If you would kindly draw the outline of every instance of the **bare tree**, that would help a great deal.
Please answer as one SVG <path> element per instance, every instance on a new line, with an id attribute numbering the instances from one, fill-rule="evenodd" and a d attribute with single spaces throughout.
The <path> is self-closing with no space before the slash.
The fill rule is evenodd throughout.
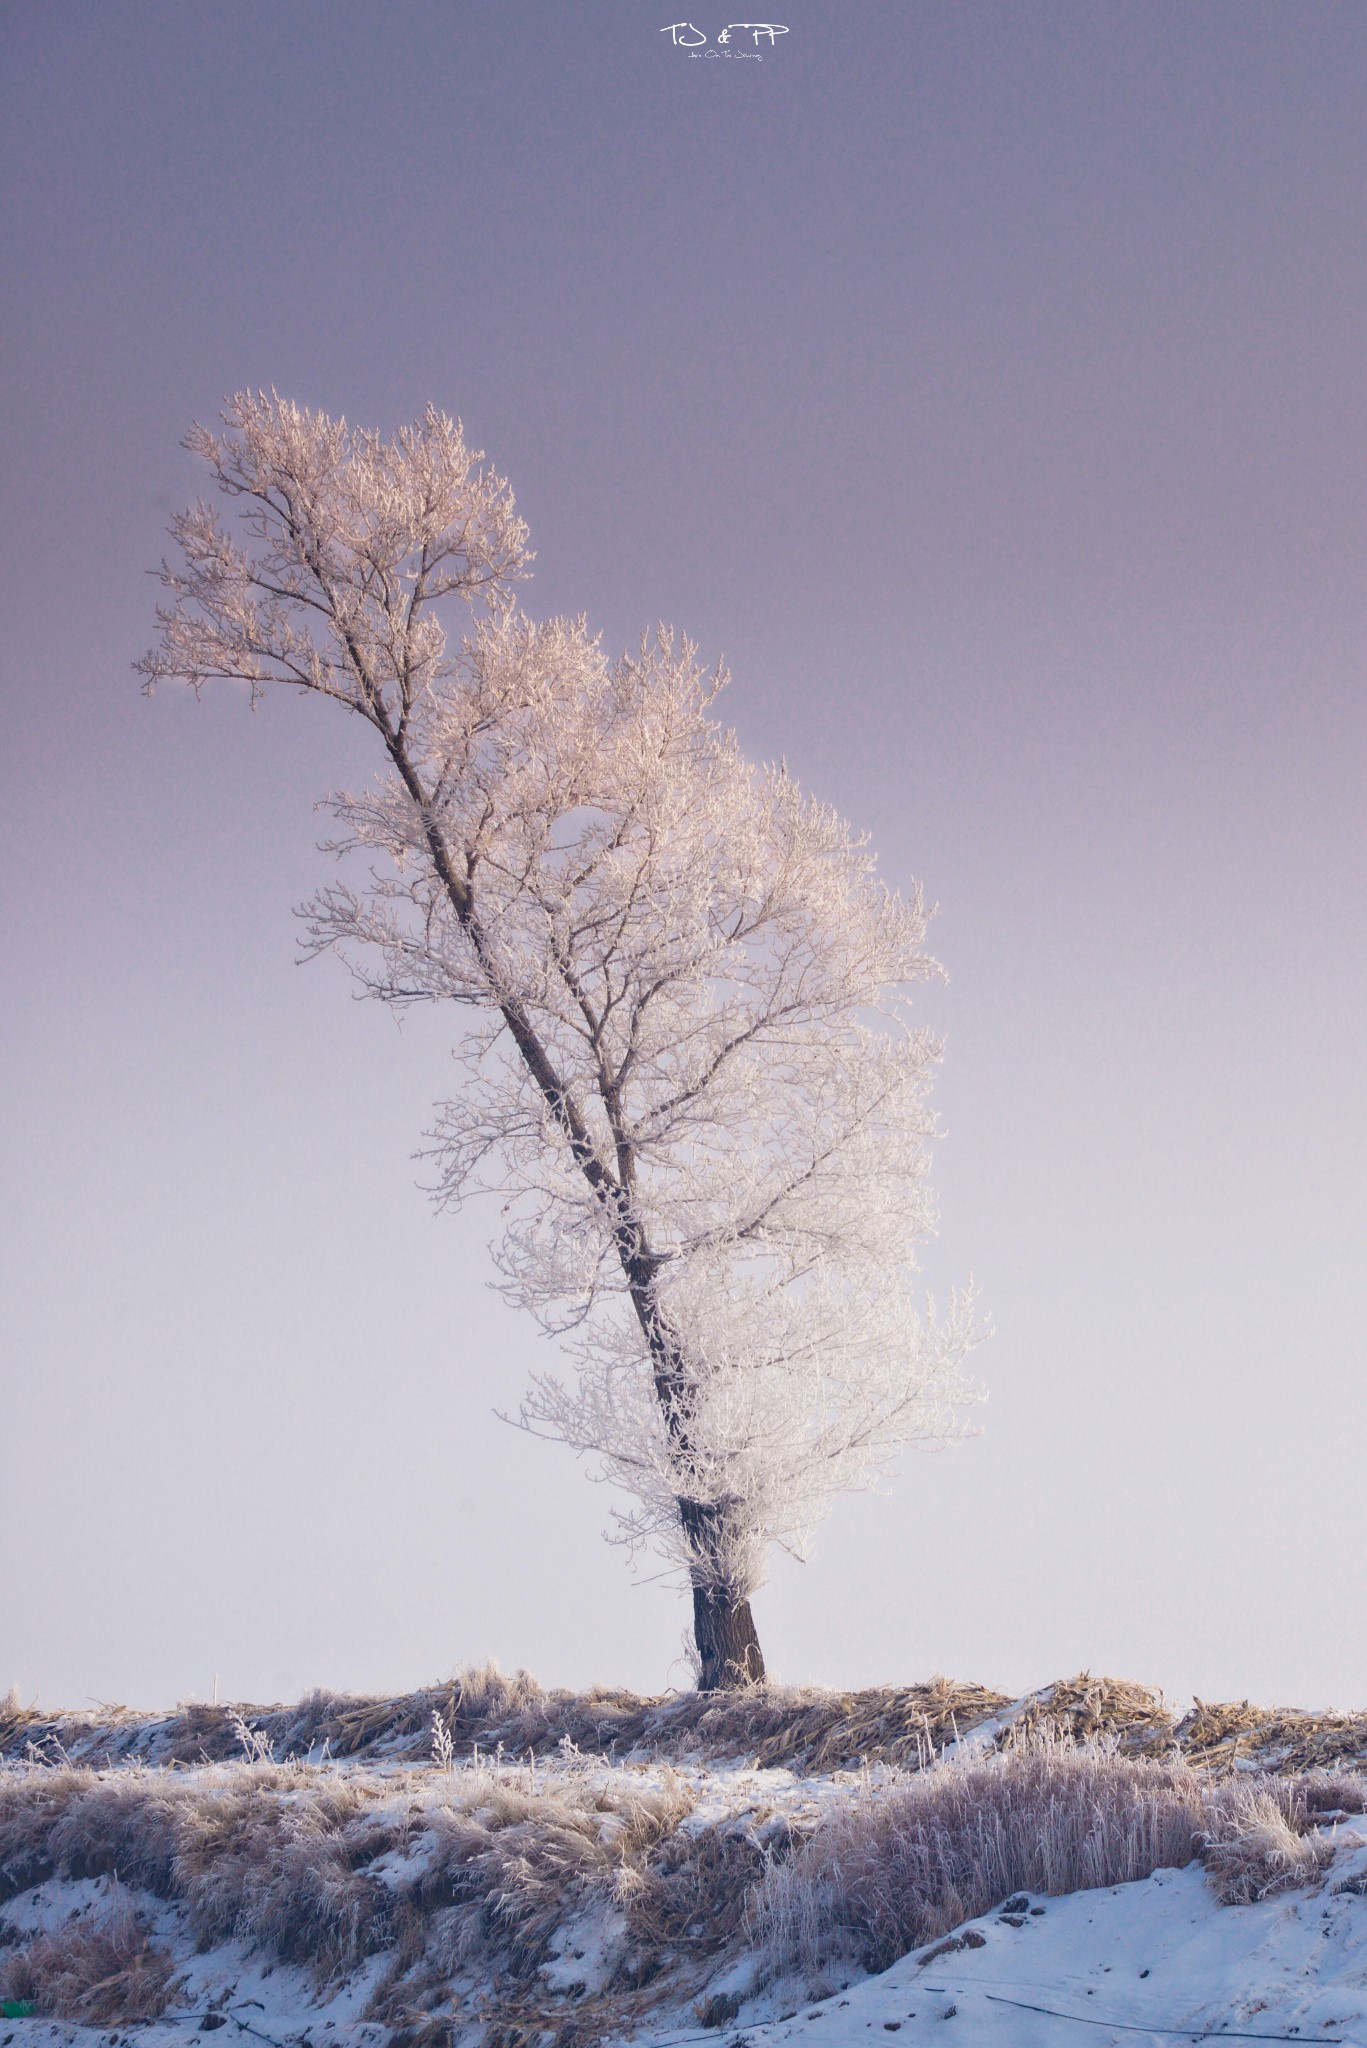
<path id="1" fill-rule="evenodd" d="M 978 1335 L 966 1297 L 941 1322 L 916 1310 L 913 1247 L 931 1228 L 926 1090 L 940 1047 L 908 1017 L 908 989 L 930 973 L 922 899 L 889 893 L 861 839 L 779 769 L 753 768 L 710 712 L 725 677 L 701 672 L 692 646 L 661 629 L 634 657 L 609 662 L 580 619 L 532 623 L 512 598 L 528 549 L 507 485 L 467 449 L 459 425 L 433 411 L 389 442 L 277 399 L 241 394 L 225 410 L 225 436 L 197 426 L 186 439 L 241 516 L 237 542 L 202 503 L 173 522 L 180 563 L 161 567 L 160 644 L 137 665 L 146 679 L 288 684 L 335 701 L 376 729 L 387 770 L 370 791 L 332 797 L 339 855 L 361 854 L 364 878 L 327 888 L 308 909 L 312 947 L 339 949 L 368 992 L 394 1006 L 441 1000 L 464 1007 L 467 1085 L 434 1132 L 439 1201 L 453 1206 L 476 1188 L 500 1193 L 507 1227 L 496 1256 L 502 1287 L 568 1344 L 578 1369 L 534 1378 L 520 1421 L 587 1454 L 635 1505 L 613 1516 L 620 1539 L 655 1546 L 690 1583 L 703 1688 L 758 1681 L 765 1671 L 749 1603 L 773 1542 L 797 1551 L 836 1493 L 871 1481 L 901 1446 L 959 1435 L 963 1359 Z M 438 609 L 457 596 L 470 607 L 462 639 L 448 639 Z"/>

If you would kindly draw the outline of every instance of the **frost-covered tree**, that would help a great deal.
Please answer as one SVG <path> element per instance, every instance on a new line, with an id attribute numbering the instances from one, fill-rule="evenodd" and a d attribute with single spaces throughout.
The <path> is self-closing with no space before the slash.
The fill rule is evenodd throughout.
<path id="1" fill-rule="evenodd" d="M 224 435 L 197 426 L 186 439 L 238 514 L 236 538 L 203 503 L 176 518 L 158 644 L 138 665 L 146 680 L 288 685 L 333 701 L 374 728 L 385 769 L 371 790 L 331 798 L 338 854 L 363 860 L 308 908 L 312 947 L 339 950 L 369 993 L 395 1007 L 436 1001 L 460 1006 L 466 1083 L 434 1132 L 439 1201 L 452 1206 L 480 1188 L 500 1195 L 506 1228 L 495 1256 L 503 1289 L 564 1339 L 574 1370 L 533 1380 L 521 1422 L 586 1453 L 633 1504 L 613 1517 L 620 1539 L 656 1547 L 690 1584 L 702 1686 L 754 1682 L 765 1672 L 749 1602 L 773 1543 L 798 1551 L 836 1493 L 871 1482 L 901 1446 L 958 1435 L 964 1359 L 977 1335 L 968 1299 L 918 1312 L 913 1247 L 931 1229 L 926 1093 L 939 1045 L 908 1016 L 909 989 L 929 974 L 923 902 L 885 889 L 863 842 L 784 772 L 750 766 L 712 712 L 724 676 L 701 671 L 692 646 L 661 629 L 632 657 L 610 662 L 580 619 L 532 623 L 512 595 L 530 557 L 508 486 L 468 450 L 459 426 L 433 410 L 389 441 L 277 399 L 241 394 L 226 408 Z M 440 617 L 456 598 L 468 606 L 459 640 Z"/>

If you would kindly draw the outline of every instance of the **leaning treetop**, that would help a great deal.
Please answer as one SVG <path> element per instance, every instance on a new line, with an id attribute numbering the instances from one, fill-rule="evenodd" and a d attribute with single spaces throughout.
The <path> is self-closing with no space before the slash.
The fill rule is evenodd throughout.
<path id="1" fill-rule="evenodd" d="M 835 1494 L 872 1479 L 903 1444 L 959 1435 L 956 1407 L 974 1396 L 961 1370 L 976 1335 L 969 1299 L 954 1300 L 943 1323 L 916 1308 L 913 1247 L 935 1221 L 925 1178 L 933 1122 L 924 1099 L 940 1046 L 910 1018 L 909 989 L 929 974 L 923 901 L 886 890 L 863 841 L 780 770 L 750 766 L 711 710 L 724 676 L 703 674 L 691 645 L 661 628 L 632 658 L 608 661 L 582 620 L 530 621 L 512 597 L 530 556 L 508 486 L 467 449 L 459 425 L 432 410 L 388 442 L 279 400 L 243 394 L 227 408 L 225 437 L 197 427 L 186 440 L 240 512 L 237 543 L 203 503 L 175 520 L 180 566 L 162 565 L 161 644 L 138 665 L 145 678 L 287 684 L 335 700 L 376 728 L 388 766 L 370 792 L 332 797 L 340 855 L 364 854 L 364 879 L 327 888 L 310 908 L 312 946 L 341 952 L 367 991 L 392 1006 L 438 1000 L 463 1006 L 467 1085 L 434 1132 L 442 1204 L 486 1188 L 502 1195 L 506 1229 L 496 1256 L 503 1289 L 570 1341 L 576 1372 L 534 1380 L 522 1423 L 586 1451 L 635 1504 L 613 1516 L 624 1541 L 655 1544 L 691 1584 L 703 1685 L 735 1684 L 764 1675 L 749 1605 L 772 1542 L 797 1551 Z M 440 617 L 456 597 L 465 603 L 466 633 L 453 642 Z"/>

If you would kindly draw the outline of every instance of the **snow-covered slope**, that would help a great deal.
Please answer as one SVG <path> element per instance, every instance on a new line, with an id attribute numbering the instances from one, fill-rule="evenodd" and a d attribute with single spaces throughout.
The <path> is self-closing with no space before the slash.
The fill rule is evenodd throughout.
<path id="1" fill-rule="evenodd" d="M 819 2048 L 867 2048 L 885 2032 L 899 2034 L 908 2045 L 928 2041 L 963 2048 L 1048 2048 L 1067 2042 L 1136 2044 L 1221 2036 L 1367 2043 L 1367 1853 L 1357 1836 L 1343 1838 L 1326 1883 L 1316 1891 L 1288 1893 L 1252 1906 L 1221 1907 L 1196 1866 L 1107 1890 L 1008 1902 L 1018 1909 L 969 1924 L 953 1938 L 788 2019 L 743 2028 L 753 2048 L 813 2042 L 808 2029 L 819 2023 Z"/>
<path id="2" fill-rule="evenodd" d="M 158 2048 L 205 2030 L 229 2041 L 435 2048 L 861 2048 L 960 2043 L 963 2048 L 1211 2039 L 1315 2040 L 1367 2047 L 1367 1821 L 1357 1779 L 1296 1780 L 1315 1793 L 1257 1868 L 1260 1883 L 1303 1882 L 1249 1906 L 1219 1903 L 1220 1873 L 1186 1857 L 1217 1857 L 1217 1836 L 1191 1834 L 1221 1813 L 1218 1788 L 1188 1823 L 1177 1867 L 1134 1882 L 1068 1892 L 1054 1875 L 1026 1877 L 1040 1825 L 1067 1847 L 1067 1799 L 1085 1829 L 1108 1824 L 1101 1797 L 1137 1772 L 1146 1788 L 1173 1781 L 1172 1769 L 1098 1754 L 1095 1801 L 1084 1753 L 1064 1748 L 979 1760 L 970 1752 L 924 1772 L 809 1773 L 737 1763 L 603 1765 L 568 1748 L 552 1761 L 439 1768 L 224 1764 L 185 1768 L 12 1766 L 0 1776 L 0 1979 L 45 1941 L 74 1948 L 122 1918 L 161 1975 L 145 2021 L 114 1999 L 102 2028 L 33 2017 L 0 2019 L 0 2048 L 127 2042 Z M 869 1869 L 891 1876 L 893 1907 L 907 1898 L 907 1862 L 885 1861 L 880 1815 L 949 1842 L 955 1789 L 988 1830 L 966 1833 L 978 1903 L 1004 1896 L 979 1853 L 1014 1825 L 1016 1875 L 1059 1891 L 1017 1895 L 928 1942 L 965 1909 L 962 1873 L 940 1896 L 951 1903 L 898 1942 L 865 1940 Z M 786 1946 L 764 1903 L 801 1879 L 816 1939 Z M 1045 1805 L 991 1804 L 991 1788 L 1027 1792 L 1043 1769 Z M 918 1939 L 924 1944 L 872 1976 L 852 1958 L 886 1956 Z M 1273 1782 L 1236 1770 L 1226 1790 Z M 1173 1860 L 1169 1849 L 1109 1875 Z M 92 2009 L 53 1997 L 49 2011 Z"/>
<path id="3" fill-rule="evenodd" d="M 971 1923 L 954 1937 L 824 2000 L 778 2014 L 773 1996 L 754 2001 L 726 2029 L 701 2030 L 692 2005 L 663 2013 L 654 2027 L 633 2037 L 639 2048 L 683 2048 L 684 2043 L 712 2041 L 723 2048 L 867 2048 L 897 2033 L 897 2048 L 927 2041 L 941 2048 L 1053 2048 L 1064 2042 L 1143 2045 L 1221 2037 L 1367 2044 L 1367 1849 L 1346 1837 L 1324 1888 L 1234 1909 L 1216 1904 L 1198 1868 L 1160 1872 L 1140 1883 L 1053 1899 L 1022 1900 L 1017 1910 Z M 389 2030 L 358 2019 L 369 1983 L 362 1977 L 331 1998 L 318 2002 L 294 1971 L 265 1969 L 233 1944 L 204 1957 L 183 1954 L 185 2016 L 114 2031 L 151 2048 L 182 2042 L 211 2008 L 223 2014 L 226 2041 L 382 2043 Z M 30 2019 L 0 2023 L 0 2048 L 44 2048 L 112 2037 L 106 2033 Z M 66 1883 L 29 1897 L 27 1914 L 52 1918 L 82 1904 L 82 1886 Z M 164 1907 L 157 1931 L 175 1937 Z"/>

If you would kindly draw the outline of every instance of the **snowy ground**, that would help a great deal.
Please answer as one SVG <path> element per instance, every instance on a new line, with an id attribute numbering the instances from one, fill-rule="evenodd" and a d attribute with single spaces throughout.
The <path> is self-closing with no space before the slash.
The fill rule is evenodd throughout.
<path id="1" fill-rule="evenodd" d="M 1292 1893 L 1246 1908 L 1217 1905 L 1198 1867 L 1160 1872 L 1140 1883 L 1046 1900 L 1023 1900 L 1019 1911 L 978 1921 L 959 1932 L 966 1945 L 936 1954 L 942 1943 L 788 2020 L 744 2029 L 755 2048 L 777 2048 L 820 2020 L 822 2048 L 858 2048 L 883 2031 L 901 2033 L 909 2043 L 951 2040 L 961 2048 L 1044 2048 L 1070 2041 L 1129 2044 L 1222 2036 L 1367 2043 L 1367 1895 L 1334 1888 L 1360 1877 L 1367 1891 L 1367 1848 L 1345 1838 L 1326 1886 L 1318 1893 Z M 939 2030 L 952 2019 L 952 2036 Z"/>
<path id="2" fill-rule="evenodd" d="M 721 1960 L 710 1985 L 695 1976 L 643 2026 L 607 2038 L 639 2048 L 675 2048 L 705 2040 L 723 2048 L 867 2048 L 885 2034 L 967 2048 L 1049 2048 L 1067 2042 L 1127 2045 L 1216 2038 L 1317 2041 L 1367 2046 L 1367 1847 L 1358 1824 L 1338 1828 L 1334 1861 L 1321 1885 L 1239 1908 L 1217 1904 L 1199 1867 L 1158 1872 L 1144 1882 L 1051 1898 L 1021 1897 L 888 1969 L 810 2004 L 772 1988 L 744 2002 L 733 2021 L 708 2031 L 698 2023 L 700 1993 L 745 1985 L 734 1956 Z M 175 1958 L 181 1986 L 172 2018 L 113 2030 L 75 2027 L 36 2019 L 0 2020 L 0 2048 L 53 2048 L 135 2041 L 146 2048 L 167 2048 L 197 2031 L 223 2031 L 225 2042 L 384 2044 L 390 2029 L 361 2018 L 381 1957 L 322 1998 L 302 1973 L 266 1962 L 236 1942 L 197 1955 L 181 1909 L 138 1893 L 137 1904 Z M 687 1773 L 699 1796 L 698 1819 L 738 1813 L 814 1812 L 850 1779 L 794 1779 L 787 1771 L 701 1768 Z M 0 1920 L 17 1935 L 55 1927 L 98 1906 L 106 1880 L 47 1880 L 0 1906 Z M 548 1989 L 569 1970 L 586 1982 L 585 2020 L 595 1985 L 595 1950 L 611 1943 L 610 1912 L 568 1929 L 545 1973 Z"/>

